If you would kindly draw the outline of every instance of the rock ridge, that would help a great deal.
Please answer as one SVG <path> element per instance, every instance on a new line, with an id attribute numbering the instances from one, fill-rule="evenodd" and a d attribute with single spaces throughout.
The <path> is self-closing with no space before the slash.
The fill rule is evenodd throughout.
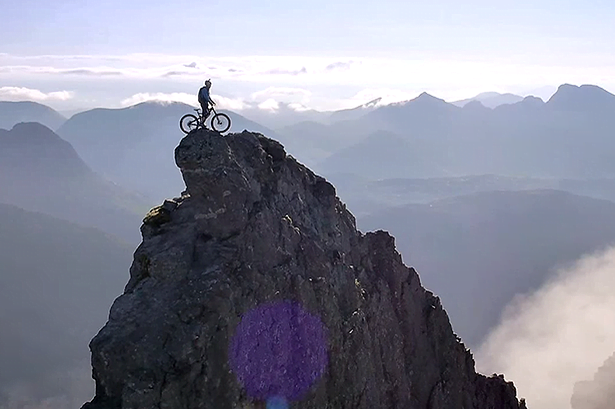
<path id="1" fill-rule="evenodd" d="M 83 409 L 173 408 L 244 408 L 274 406 L 277 398 L 294 408 L 327 408 L 506 409 L 521 408 L 514 385 L 500 376 L 486 377 L 475 372 L 472 354 L 454 333 L 438 297 L 422 287 L 416 270 L 405 266 L 391 235 L 383 231 L 360 233 L 354 218 L 337 196 L 334 186 L 295 160 L 278 142 L 251 131 L 226 135 L 204 130 L 190 133 L 176 146 L 175 159 L 187 187 L 180 197 L 168 200 L 148 213 L 141 228 L 143 241 L 136 251 L 124 293 L 113 302 L 107 323 L 90 343 L 96 395 Z"/>

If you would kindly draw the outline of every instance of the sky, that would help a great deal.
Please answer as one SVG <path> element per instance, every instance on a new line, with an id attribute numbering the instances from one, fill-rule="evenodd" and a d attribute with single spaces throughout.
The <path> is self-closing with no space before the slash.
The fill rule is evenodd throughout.
<path id="1" fill-rule="evenodd" d="M 36 100 L 60 110 L 74 110 L 98 106 L 119 107 L 149 99 L 176 100 L 196 104 L 196 92 L 206 78 L 212 78 L 212 93 L 219 106 L 237 110 L 256 105 L 271 106 L 272 102 L 285 102 L 317 110 L 350 108 L 381 96 L 384 103 L 412 99 L 424 91 L 448 101 L 471 97 L 483 91 L 510 92 L 548 99 L 560 84 L 595 84 L 615 93 L 615 4 L 611 1 L 528 0 L 502 1 L 483 0 L 424 2 L 397 1 L 269 0 L 263 3 L 250 0 L 203 1 L 117 0 L 96 1 L 84 0 L 0 0 L 0 100 Z"/>

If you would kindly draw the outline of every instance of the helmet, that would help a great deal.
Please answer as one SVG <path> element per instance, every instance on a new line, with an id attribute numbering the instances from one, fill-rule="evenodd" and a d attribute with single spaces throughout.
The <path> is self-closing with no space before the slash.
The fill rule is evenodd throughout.
<path id="1" fill-rule="evenodd" d="M 211 80 L 209 79 L 208 78 L 205 82 L 205 86 L 209 86 L 207 87 L 211 86 Z"/>

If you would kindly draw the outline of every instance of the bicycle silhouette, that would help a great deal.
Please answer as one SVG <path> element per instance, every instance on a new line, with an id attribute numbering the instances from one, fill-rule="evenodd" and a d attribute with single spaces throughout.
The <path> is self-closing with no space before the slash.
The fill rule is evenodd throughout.
<path id="1" fill-rule="evenodd" d="M 184 115 L 180 120 L 180 129 L 187 134 L 197 129 L 205 127 L 204 119 L 201 110 L 202 109 L 194 109 L 197 113 L 197 115 L 189 114 Z M 229 130 L 231 126 L 231 120 L 227 114 L 223 113 L 217 113 L 213 107 L 209 110 L 215 114 L 211 118 L 210 124 L 212 129 L 220 133 L 223 133 Z"/>

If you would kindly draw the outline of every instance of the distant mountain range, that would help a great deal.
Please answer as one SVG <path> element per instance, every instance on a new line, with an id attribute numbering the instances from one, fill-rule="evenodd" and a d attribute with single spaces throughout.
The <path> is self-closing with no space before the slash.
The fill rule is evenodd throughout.
<path id="1" fill-rule="evenodd" d="M 79 154 L 96 172 L 121 185 L 147 195 L 152 204 L 157 204 L 166 198 L 178 196 L 184 188 L 184 183 L 174 161 L 174 149 L 184 135 L 179 126 L 179 120 L 185 113 L 194 113 L 192 106 L 181 103 L 166 103 L 148 102 L 121 109 L 95 109 L 74 115 L 58 129 L 58 134 L 71 143 Z M 228 111 L 220 111 L 228 113 L 232 121 L 231 131 L 241 132 L 246 129 L 275 136 L 274 132 L 239 115 Z"/>
<path id="2" fill-rule="evenodd" d="M 0 129 L 0 203 L 12 204 L 28 210 L 47 214 L 87 226 L 96 227 L 136 245 L 140 241 L 139 226 L 142 218 L 151 206 L 145 198 L 106 180 L 93 172 L 79 156 L 68 142 L 62 139 L 50 129 L 38 123 L 20 123 L 8 131 Z"/>
<path id="3" fill-rule="evenodd" d="M 328 123 L 333 123 L 346 120 L 355 120 L 372 111 L 383 105 L 382 102 L 382 98 L 377 98 L 373 100 L 361 105 L 354 108 L 342 110 L 331 112 L 326 121 Z"/>
<path id="4" fill-rule="evenodd" d="M 318 111 L 293 104 L 283 103 L 279 103 L 276 109 L 261 109 L 256 105 L 240 110 L 243 115 L 276 130 L 289 126 L 304 122 L 316 122 L 324 124 L 332 124 L 340 121 L 351 120 L 355 120 L 378 108 L 392 104 L 383 103 L 383 98 L 379 97 L 353 108 L 331 111 Z M 453 102 L 451 104 L 462 107 L 471 102 L 479 102 L 484 106 L 490 108 L 495 108 L 500 105 L 518 103 L 524 98 L 510 93 L 502 94 L 495 92 L 485 92 L 471 98 Z"/>
<path id="5" fill-rule="evenodd" d="M 547 103 L 537 98 L 527 97 L 520 102 L 503 105 L 490 109 L 473 102 L 461 108 L 424 93 L 415 99 L 407 102 L 380 107 L 355 120 L 344 121 L 316 128 L 310 123 L 303 123 L 278 131 L 283 135 L 301 135 L 302 140 L 314 140 L 330 154 L 321 153 L 320 161 L 312 166 L 322 174 L 350 173 L 365 178 L 424 178 L 462 176 L 470 174 L 496 174 L 501 175 L 564 178 L 615 178 L 615 140 L 611 137 L 615 124 L 615 96 L 598 87 L 562 85 Z M 389 163 L 376 174 L 371 173 L 392 150 L 396 153 Z M 373 138 L 374 133 L 384 131 L 399 137 L 384 139 L 380 145 Z"/>
<path id="6" fill-rule="evenodd" d="M 55 131 L 60 125 L 66 121 L 66 118 L 59 113 L 48 106 L 33 102 L 27 101 L 20 102 L 0 101 L 0 129 L 9 130 L 15 125 L 21 122 L 39 122 Z"/>
<path id="7" fill-rule="evenodd" d="M 484 106 L 488 108 L 495 108 L 501 105 L 508 104 L 512 104 L 520 102 L 525 98 L 514 94 L 508 93 L 503 94 L 495 92 L 485 92 L 487 93 L 482 93 L 472 98 L 456 101 L 451 103 L 459 107 L 463 107 L 471 102 L 479 102 Z"/>
<path id="8" fill-rule="evenodd" d="M 426 204 L 418 204 L 386 209 L 358 219 L 358 226 L 362 231 L 387 230 L 396 237 L 396 244 L 406 264 L 414 266 L 419 271 L 423 285 L 440 296 L 455 330 L 471 348 L 477 347 L 490 328 L 496 324 L 504 307 L 514 296 L 538 288 L 550 277 L 556 268 L 573 262 L 586 253 L 596 251 L 615 243 L 615 202 L 593 199 L 555 190 L 534 190 L 530 191 L 499 191 L 485 192 L 439 200 Z"/>
<path id="9" fill-rule="evenodd" d="M 312 119 L 286 126 L 275 131 L 235 113 L 226 111 L 233 118 L 233 131 L 255 130 L 282 142 L 290 154 L 324 176 L 348 173 L 362 179 L 435 178 L 487 174 L 507 176 L 570 179 L 609 179 L 615 177 L 615 161 L 609 152 L 615 152 L 615 141 L 610 136 L 615 126 L 615 96 L 596 86 L 584 85 L 579 87 L 565 84 L 546 103 L 539 98 L 527 97 L 515 103 L 516 96 L 508 94 L 484 93 L 466 101 L 458 101 L 460 107 L 425 93 L 412 100 L 383 106 L 381 100 L 376 99 L 353 109 L 319 114 L 281 105 L 278 112 L 299 112 Z M 183 188 L 183 181 L 173 161 L 173 150 L 182 135 L 177 124 L 182 115 L 193 110 L 186 104 L 149 102 L 122 109 L 96 109 L 75 114 L 58 129 L 58 134 L 71 143 L 92 169 L 110 180 L 147 195 L 151 203 L 157 203 L 167 197 L 177 195 Z M 495 99 L 506 102 L 491 109 L 484 106 L 482 102 Z"/>

